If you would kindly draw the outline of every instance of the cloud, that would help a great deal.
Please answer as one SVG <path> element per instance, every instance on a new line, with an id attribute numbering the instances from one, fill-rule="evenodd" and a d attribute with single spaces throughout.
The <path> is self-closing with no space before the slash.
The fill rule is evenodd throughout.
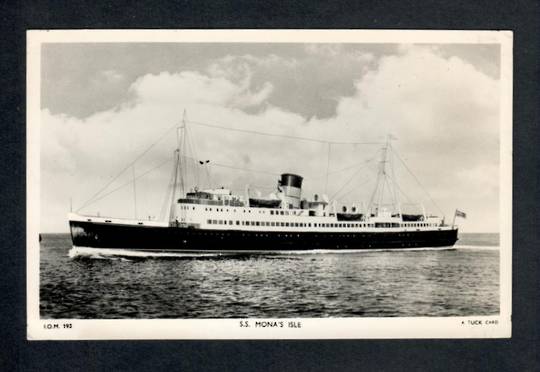
<path id="1" fill-rule="evenodd" d="M 214 72 L 214 77 L 191 71 L 172 74 L 165 72 L 155 75 L 146 75 L 136 80 L 129 89 L 139 103 L 169 105 L 177 103 L 190 104 L 203 104 L 243 108 L 258 105 L 268 98 L 273 90 L 273 85 L 266 81 L 260 90 L 251 91 L 251 74 L 245 71 L 241 79 L 236 83 L 223 75 Z"/>
<path id="2" fill-rule="evenodd" d="M 83 120 L 42 110 L 42 222 L 44 231 L 54 231 L 65 225 L 66 198 L 71 194 L 79 205 L 174 124 L 181 121 L 184 109 L 192 121 L 265 132 L 341 141 L 383 141 L 388 133 L 393 133 L 399 140 L 393 145 L 448 216 L 456 207 L 467 209 L 471 230 L 496 230 L 498 221 L 498 158 L 499 86 L 497 80 L 486 75 L 461 58 L 441 55 L 436 49 L 411 46 L 400 49 L 398 53 L 377 58 L 373 54 L 344 51 L 332 47 L 332 53 L 310 46 L 312 54 L 323 52 L 335 59 L 347 52 L 347 71 L 336 68 L 330 72 L 327 65 L 316 66 L 313 59 L 299 60 L 272 55 L 257 57 L 251 55 L 229 56 L 212 61 L 204 72 L 187 70 L 176 73 L 164 72 L 140 76 L 129 86 L 130 98 L 108 110 L 97 112 Z M 272 173 L 296 172 L 305 176 L 306 195 L 325 190 L 328 147 L 324 144 L 225 131 L 194 123 L 188 125 L 192 140 L 186 147 L 193 158 L 210 159 L 212 186 L 229 186 L 241 193 L 245 184 L 274 186 L 277 177 L 271 174 L 239 172 L 217 165 L 236 165 Z M 330 85 L 335 78 L 343 82 L 350 77 L 351 95 L 333 94 L 334 114 L 323 118 L 297 111 L 282 103 L 312 95 L 311 87 Z M 374 183 L 375 162 L 371 162 L 358 176 L 353 177 L 354 170 L 332 173 L 327 192 L 334 195 L 351 177 L 353 182 L 342 189 L 343 200 L 368 199 Z M 138 214 L 158 215 L 169 178 L 170 164 L 166 164 L 137 182 L 138 193 L 150 195 L 139 199 Z M 129 184 L 117 198 L 105 198 L 87 211 L 128 216 L 132 213 L 131 168 L 110 187 Z M 374 157 L 377 153 L 377 146 L 341 146 L 331 147 L 330 170 L 342 169 Z M 135 174 L 141 174 L 170 159 L 177 140 L 173 130 L 136 164 Z M 420 188 L 404 166 L 396 159 L 396 173 L 406 179 L 400 185 L 407 194 L 429 204 L 429 198 L 422 192 L 409 190 Z M 298 84 L 305 92 L 288 89 L 293 70 L 301 70 L 303 76 Z M 206 186 L 209 181 L 200 167 L 198 179 L 192 178 L 189 182 Z M 318 103 L 316 94 L 308 100 L 312 108 Z M 314 71 L 313 83 L 308 82 L 306 71 Z M 185 164 L 195 170 L 197 164 Z M 361 72 L 353 74 L 348 70 L 356 69 Z M 435 212 L 433 204 L 427 207 Z"/>
<path id="3" fill-rule="evenodd" d="M 99 73 L 100 77 L 107 82 L 112 83 L 118 82 L 124 79 L 124 75 L 119 72 L 115 70 L 104 70 Z"/>
<path id="4" fill-rule="evenodd" d="M 341 44 L 314 44 L 309 44 L 305 46 L 305 51 L 309 54 L 320 56 L 331 57 L 335 57 L 343 53 L 342 52 L 343 48 Z"/>

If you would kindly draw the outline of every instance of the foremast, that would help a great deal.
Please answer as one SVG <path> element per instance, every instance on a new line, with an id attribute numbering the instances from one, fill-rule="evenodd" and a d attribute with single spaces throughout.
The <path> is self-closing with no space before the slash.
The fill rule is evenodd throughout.
<path id="1" fill-rule="evenodd" d="M 174 151 L 174 162 L 171 191 L 171 196 L 170 200 L 169 213 L 167 219 L 171 224 L 173 223 L 177 224 L 179 222 L 175 216 L 176 205 L 178 198 L 185 195 L 185 157 L 184 152 L 186 141 L 186 112 L 184 109 L 182 120 L 176 128 L 176 148 Z"/>
<path id="2" fill-rule="evenodd" d="M 392 135 L 388 135 L 386 141 L 381 150 L 381 155 L 378 167 L 377 177 L 375 187 L 371 195 L 367 210 L 368 216 L 378 216 L 383 212 L 390 212 L 391 215 L 396 215 L 401 216 L 401 205 L 397 188 L 396 179 L 394 169 L 393 159 L 390 155 L 392 152 L 392 146 L 391 141 L 396 139 Z M 389 203 L 385 203 L 385 193 L 389 195 L 390 201 Z"/>

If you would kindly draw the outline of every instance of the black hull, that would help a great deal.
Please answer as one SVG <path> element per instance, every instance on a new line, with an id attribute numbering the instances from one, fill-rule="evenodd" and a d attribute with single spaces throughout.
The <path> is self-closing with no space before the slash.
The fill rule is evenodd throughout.
<path id="1" fill-rule="evenodd" d="M 118 249 L 132 249 L 150 251 L 275 251 L 329 249 L 337 250 L 348 249 L 404 249 L 428 247 L 452 247 L 457 240 L 457 229 L 450 230 L 393 232 L 262 232 L 231 230 L 208 230 L 180 227 L 157 227 L 74 221 L 70 221 L 71 236 L 74 246 L 83 247 Z"/>

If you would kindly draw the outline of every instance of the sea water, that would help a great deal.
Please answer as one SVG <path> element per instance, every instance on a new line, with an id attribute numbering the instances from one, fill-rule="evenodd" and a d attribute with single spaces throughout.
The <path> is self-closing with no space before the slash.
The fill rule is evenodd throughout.
<path id="1" fill-rule="evenodd" d="M 499 313 L 499 234 L 461 234 L 455 250 L 313 252 L 307 253 L 232 255 L 209 254 L 199 255 L 174 254 L 161 256 L 143 255 L 119 257 L 106 254 L 88 255 L 74 255 L 69 234 L 43 234 L 40 246 L 40 314 L 42 318 L 74 318 L 97 319 L 138 318 L 143 319 L 172 318 L 234 318 L 351 317 L 452 316 L 495 315 Z"/>

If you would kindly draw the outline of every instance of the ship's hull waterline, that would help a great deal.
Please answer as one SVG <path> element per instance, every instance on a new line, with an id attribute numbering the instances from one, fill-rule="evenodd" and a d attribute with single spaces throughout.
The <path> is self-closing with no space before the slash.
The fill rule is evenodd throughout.
<path id="1" fill-rule="evenodd" d="M 457 229 L 407 231 L 361 232 L 325 232 L 218 230 L 176 227 L 140 226 L 80 221 L 70 221 L 70 229 L 74 247 L 81 247 L 154 251 L 190 251 L 207 252 L 224 251 L 248 252 L 261 251 L 271 252 L 290 251 L 329 250 L 380 249 L 402 249 L 452 247 L 457 240 Z"/>

